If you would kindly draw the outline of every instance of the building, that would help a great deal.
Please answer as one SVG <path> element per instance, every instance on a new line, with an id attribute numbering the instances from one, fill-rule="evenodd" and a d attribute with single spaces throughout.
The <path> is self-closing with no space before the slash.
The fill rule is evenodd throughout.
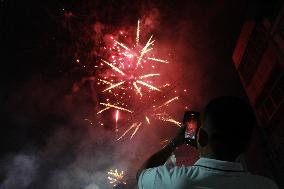
<path id="1" fill-rule="evenodd" d="M 255 173 L 273 177 L 278 184 L 280 188 L 284 188 L 284 102 L 284 14 L 284 4 L 280 1 L 275 1 L 268 13 L 259 20 L 255 19 L 249 19 L 245 21 L 237 42 L 232 58 L 250 102 L 255 109 L 259 122 L 259 126 L 254 134 L 254 138 L 251 147 L 246 156 L 249 170 Z"/>

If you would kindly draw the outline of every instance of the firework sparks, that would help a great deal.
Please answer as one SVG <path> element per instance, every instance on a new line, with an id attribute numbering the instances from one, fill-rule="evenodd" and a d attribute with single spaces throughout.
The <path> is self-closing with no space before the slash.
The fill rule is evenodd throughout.
<path id="1" fill-rule="evenodd" d="M 113 105 L 109 103 L 100 103 L 100 104 L 105 106 L 108 107 L 113 108 L 124 111 L 131 113 L 132 113 L 134 112 L 128 109 L 124 108 L 114 105 Z"/>
<path id="2" fill-rule="evenodd" d="M 151 117 L 152 118 L 157 119 L 164 122 L 168 122 L 173 124 L 179 127 L 182 125 L 179 121 L 176 120 L 166 113 L 153 113 L 155 112 L 162 107 L 168 105 L 176 100 L 178 100 L 178 97 L 175 97 L 163 103 L 162 104 L 162 105 L 157 108 L 156 108 L 149 112 L 152 112 Z M 140 128 L 142 124 L 142 122 L 135 122 L 116 140 L 118 140 L 122 139 L 128 133 L 132 130 L 133 130 L 132 135 L 131 133 L 130 139 L 132 139 Z M 150 125 L 150 120 L 149 116 L 145 115 L 145 119 L 147 124 Z"/>
<path id="3" fill-rule="evenodd" d="M 103 82 L 101 83 L 110 84 L 111 86 L 112 83 L 108 81 L 101 79 L 99 79 L 97 80 Z"/>
<path id="4" fill-rule="evenodd" d="M 136 81 L 136 82 L 147 87 L 152 90 L 155 90 L 160 91 L 160 89 L 159 89 L 154 86 L 139 80 Z"/>
<path id="5" fill-rule="evenodd" d="M 138 123 L 140 124 L 136 124 L 135 130 L 133 132 L 130 138 L 131 140 L 133 137 L 137 132 L 140 128 L 140 127 L 142 124 L 142 122 Z"/>
<path id="6" fill-rule="evenodd" d="M 119 111 L 117 109 L 116 114 L 116 116 L 115 119 L 117 123 L 119 116 Z"/>
<path id="7" fill-rule="evenodd" d="M 121 74 L 121 75 L 125 75 L 121 70 L 112 64 L 104 60 L 101 60 L 112 68 L 117 72 Z"/>
<path id="8" fill-rule="evenodd" d="M 162 122 L 163 121 L 172 123 L 178 126 L 179 127 L 181 127 L 181 123 L 172 118 L 165 118 L 161 117 Z"/>
<path id="9" fill-rule="evenodd" d="M 130 51 L 130 50 L 127 46 L 122 43 L 119 42 L 115 40 L 114 39 L 115 43 L 116 43 L 125 49 L 125 50 Z"/>
<path id="10" fill-rule="evenodd" d="M 124 81 L 114 84 L 110 84 L 112 85 L 101 92 L 104 92 L 114 88 L 119 86 L 123 84 L 124 83 L 126 82 Z"/>
<path id="11" fill-rule="evenodd" d="M 107 107 L 97 112 L 97 114 L 100 114 L 105 111 L 111 108 L 112 107 Z"/>
<path id="12" fill-rule="evenodd" d="M 136 45 L 137 47 L 139 43 L 140 29 L 140 21 L 138 20 L 137 26 L 136 39 Z"/>
<path id="13" fill-rule="evenodd" d="M 140 55 L 138 59 L 137 66 L 139 65 L 144 55 L 145 54 L 151 50 L 152 50 L 152 48 L 148 49 L 148 47 L 154 43 L 154 39 L 153 41 L 151 41 L 152 37 L 153 36 L 151 36 L 146 44 L 141 51 Z"/>
<path id="14" fill-rule="evenodd" d="M 155 58 L 148 57 L 149 60 L 151 60 L 163 63 L 168 63 L 168 61 Z"/>
<path id="15" fill-rule="evenodd" d="M 134 138 L 133 137 L 137 132 L 142 124 L 142 122 L 138 123 L 134 122 L 136 123 L 133 123 L 120 137 L 116 140 L 118 140 L 122 139 L 125 135 L 133 129 L 134 129 L 134 130 L 131 135 L 130 139 Z"/>
<path id="16" fill-rule="evenodd" d="M 142 98 L 141 88 L 137 85 L 139 84 L 152 90 L 160 91 L 159 88 L 153 85 L 151 81 L 145 79 L 151 78 L 155 76 L 159 76 L 159 73 L 145 73 L 146 71 L 149 72 L 149 69 L 144 69 L 144 66 L 148 67 L 147 60 L 152 60 L 152 61 L 168 63 L 166 60 L 162 60 L 155 57 L 154 58 L 152 53 L 150 58 L 148 54 L 153 48 L 150 47 L 154 45 L 155 40 L 152 41 L 153 35 L 151 35 L 144 47 L 141 49 L 139 44 L 140 40 L 140 23 L 139 19 L 137 24 L 136 39 L 136 45 L 133 46 L 133 48 L 129 47 L 123 43 L 111 37 L 114 43 L 113 47 L 109 48 L 113 54 L 110 61 L 108 61 L 101 59 L 103 63 L 104 63 L 110 67 L 116 72 L 120 74 L 113 76 L 112 81 L 108 81 L 100 79 L 103 83 L 111 85 L 102 91 L 104 92 L 117 87 L 122 87 L 125 85 L 132 84 L 133 87 L 124 87 L 128 89 L 135 90 Z M 113 80 L 116 80 L 115 84 L 113 84 Z M 142 67 L 141 63 L 146 64 Z M 152 65 L 153 69 L 156 67 Z"/>
<path id="17" fill-rule="evenodd" d="M 179 97 L 177 97 L 179 96 L 175 97 L 167 101 L 160 106 L 155 109 L 155 110 L 159 109 L 164 106 L 166 106 L 176 100 L 178 100 Z"/>
<path id="18" fill-rule="evenodd" d="M 148 74 L 138 77 L 141 79 L 155 76 L 159 76 L 161 74 Z"/>
<path id="19" fill-rule="evenodd" d="M 150 120 L 159 120 L 172 123 L 179 126 L 180 123 L 168 115 L 164 115 L 160 110 L 162 107 L 167 106 L 179 98 L 176 96 L 165 102 L 161 100 L 161 96 L 164 91 L 162 91 L 171 85 L 169 84 L 157 83 L 161 74 L 156 72 L 164 65 L 169 63 L 168 61 L 159 58 L 154 55 L 154 40 L 151 34 L 147 41 L 143 46 L 140 37 L 141 23 L 138 19 L 136 33 L 136 38 L 134 40 L 129 40 L 124 32 L 120 31 L 120 34 L 110 37 L 113 43 L 112 46 L 106 47 L 105 48 L 108 59 L 101 59 L 101 66 L 107 65 L 110 69 L 101 73 L 98 80 L 98 86 L 101 82 L 105 88 L 101 90 L 102 93 L 109 92 L 104 94 L 108 96 L 107 103 L 100 102 L 99 104 L 105 106 L 96 113 L 100 114 L 110 109 L 115 109 L 115 130 L 118 131 L 117 127 L 118 117 L 118 110 L 131 114 L 126 122 L 130 125 L 117 140 L 121 139 L 129 133 L 131 140 L 144 124 L 150 125 Z M 139 98 L 132 98 L 135 96 L 139 96 Z M 143 116 L 135 116 L 139 114 Z"/>
<path id="20" fill-rule="evenodd" d="M 112 183 L 114 187 L 115 185 L 116 187 L 116 185 L 121 183 L 122 184 L 128 184 L 123 180 L 124 178 L 124 171 L 119 172 L 117 169 L 113 170 L 111 170 L 113 169 L 109 170 L 107 174 L 108 174 L 108 177 L 107 177 L 111 185 Z"/>
<path id="21" fill-rule="evenodd" d="M 148 124 L 150 124 L 150 120 L 147 115 L 146 117 L 145 115 L 145 118 Z"/>
<path id="22" fill-rule="evenodd" d="M 174 119 L 172 117 L 165 113 L 159 114 L 161 113 L 155 115 L 159 117 L 157 118 L 161 120 L 161 121 L 168 122 L 172 123 L 178 126 L 179 127 L 181 127 L 182 123 L 181 123 Z"/>
<path id="23" fill-rule="evenodd" d="M 135 88 L 142 98 L 142 96 L 143 96 L 140 89 L 137 85 L 136 82 L 133 82 L 133 84 Z"/>
<path id="24" fill-rule="evenodd" d="M 118 132 L 118 124 L 117 126 L 119 115 L 119 110 L 116 110 L 115 119 L 115 124 L 116 122 L 115 127 L 115 131 Z"/>
<path id="25" fill-rule="evenodd" d="M 93 125 L 93 122 L 90 120 L 86 118 L 84 120 L 88 122 L 89 122 L 90 125 Z"/>

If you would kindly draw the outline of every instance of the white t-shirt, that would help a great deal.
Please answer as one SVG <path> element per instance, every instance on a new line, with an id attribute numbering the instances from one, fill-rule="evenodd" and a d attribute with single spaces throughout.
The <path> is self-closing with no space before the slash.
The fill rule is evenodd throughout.
<path id="1" fill-rule="evenodd" d="M 178 167 L 177 166 L 171 167 L 165 165 L 153 168 L 147 169 L 142 172 L 139 177 L 138 185 L 139 189 L 255 189 L 278 189 L 278 188 L 274 181 L 268 178 L 251 174 L 245 171 L 240 163 L 223 161 L 213 159 L 205 158 L 201 158 L 192 166 L 184 167 L 186 166 Z"/>

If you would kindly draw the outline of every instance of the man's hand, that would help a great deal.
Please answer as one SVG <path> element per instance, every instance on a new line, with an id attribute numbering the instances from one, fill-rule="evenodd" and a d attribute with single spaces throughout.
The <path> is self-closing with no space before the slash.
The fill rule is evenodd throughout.
<path id="1" fill-rule="evenodd" d="M 177 147 L 181 146 L 184 142 L 185 144 L 185 132 L 186 128 L 183 124 L 177 131 L 176 135 L 173 139 L 174 142 L 176 146 Z"/>

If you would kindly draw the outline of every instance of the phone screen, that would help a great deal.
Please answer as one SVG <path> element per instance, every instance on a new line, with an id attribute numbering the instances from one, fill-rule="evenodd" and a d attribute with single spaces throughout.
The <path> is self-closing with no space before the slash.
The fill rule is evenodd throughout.
<path id="1" fill-rule="evenodd" d="M 194 140 L 196 136 L 197 124 L 197 120 L 195 119 L 190 119 L 185 123 L 186 129 L 185 134 L 185 138 L 189 138 Z"/>
<path id="2" fill-rule="evenodd" d="M 199 113 L 194 111 L 186 111 L 184 115 L 184 118 L 183 123 L 186 128 L 185 133 L 185 135 L 186 143 L 191 145 L 194 146 L 196 145 L 196 137 L 199 126 Z"/>

